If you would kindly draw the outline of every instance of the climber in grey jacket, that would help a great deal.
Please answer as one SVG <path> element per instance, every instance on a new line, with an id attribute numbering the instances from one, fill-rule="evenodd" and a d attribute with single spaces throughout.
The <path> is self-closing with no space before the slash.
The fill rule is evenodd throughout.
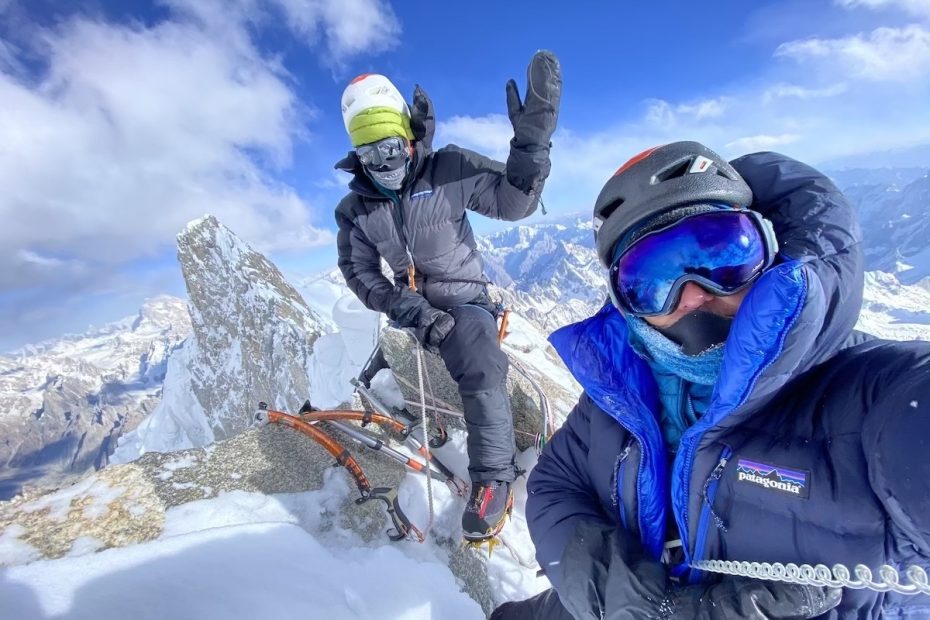
<path id="1" fill-rule="evenodd" d="M 462 520 L 465 539 L 479 542 L 497 534 L 512 503 L 515 445 L 510 405 L 505 385 L 509 362 L 497 343 L 496 309 L 488 297 L 482 263 L 466 213 L 467 209 L 495 219 L 517 221 L 534 213 L 550 168 L 550 138 L 555 129 L 561 92 L 560 64 L 551 52 L 537 52 L 529 65 L 526 97 L 522 102 L 513 79 L 506 86 L 507 106 L 514 133 L 506 165 L 452 144 L 433 152 L 431 144 L 435 126 L 432 102 L 418 85 L 414 91 L 412 111 L 392 83 L 384 76 L 373 74 L 360 75 L 349 84 L 342 97 L 342 115 L 354 149 L 335 167 L 353 174 L 348 194 L 337 207 L 339 266 L 349 287 L 367 307 L 385 314 L 401 327 L 411 328 L 424 346 L 438 351 L 459 388 L 464 408 L 472 489 Z M 393 281 L 382 274 L 380 262 L 383 258 L 393 271 Z"/>

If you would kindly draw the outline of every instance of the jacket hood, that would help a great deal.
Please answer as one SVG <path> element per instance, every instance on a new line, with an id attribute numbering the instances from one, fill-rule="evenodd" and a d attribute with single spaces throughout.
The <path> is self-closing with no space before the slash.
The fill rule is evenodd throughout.
<path id="1" fill-rule="evenodd" d="M 845 345 L 857 320 L 861 306 L 864 278 L 860 230 L 850 203 L 827 178 L 809 166 L 776 153 L 764 152 L 742 157 L 731 163 L 753 190 L 754 201 L 751 207 L 772 222 L 781 247 L 776 264 L 752 286 L 735 317 L 725 348 L 724 359 L 711 406 L 698 425 L 706 427 L 739 421 L 744 415 L 728 416 L 735 408 L 746 414 L 795 376 L 832 356 Z M 618 363 L 617 348 L 628 348 L 625 320 L 609 303 L 596 316 L 553 333 L 550 339 L 582 387 L 598 386 L 594 392 L 620 394 L 626 392 L 623 372 L 606 375 L 602 367 Z M 597 403 L 610 412 L 608 403 Z"/>

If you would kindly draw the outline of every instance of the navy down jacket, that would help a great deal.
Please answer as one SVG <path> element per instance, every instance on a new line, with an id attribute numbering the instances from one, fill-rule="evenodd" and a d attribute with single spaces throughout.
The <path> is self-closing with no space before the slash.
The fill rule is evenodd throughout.
<path id="1" fill-rule="evenodd" d="M 813 168 L 775 153 L 757 153 L 732 162 L 754 192 L 753 208 L 773 222 L 780 245 L 779 261 L 752 286 L 732 324 L 721 372 L 707 413 L 685 433 L 671 466 L 659 424 L 657 389 L 649 367 L 628 345 L 625 319 L 609 304 L 593 317 L 555 332 L 549 338 L 585 391 L 578 404 L 544 450 L 528 481 L 527 517 L 538 560 L 557 591 L 562 581 L 561 559 L 581 521 L 620 527 L 636 535 L 653 558 L 661 556 L 669 512 L 680 530 L 686 562 L 668 569 L 687 584 L 718 578 L 689 567 L 692 561 L 711 559 L 764 562 L 882 566 L 930 566 L 930 343 L 881 341 L 853 331 L 862 302 L 863 270 L 861 234 L 851 206 L 833 184 Z M 930 617 L 930 598 L 845 589 L 841 605 L 825 617 Z"/>

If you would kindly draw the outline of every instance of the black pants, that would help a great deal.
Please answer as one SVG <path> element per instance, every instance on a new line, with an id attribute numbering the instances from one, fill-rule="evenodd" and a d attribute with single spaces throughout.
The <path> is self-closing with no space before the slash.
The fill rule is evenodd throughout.
<path id="1" fill-rule="evenodd" d="M 573 620 L 573 616 L 562 605 L 557 594 L 554 589 L 551 588 L 531 598 L 521 601 L 507 602 L 496 608 L 492 613 L 489 620 Z"/>
<path id="2" fill-rule="evenodd" d="M 463 404 L 467 433 L 467 446 L 470 478 L 474 482 L 497 480 L 512 482 L 515 477 L 515 442 L 512 416 L 506 382 L 509 364 L 507 357 L 498 344 L 498 330 L 496 320 L 487 307 L 470 304 L 451 308 L 447 311 L 455 318 L 455 326 L 440 347 L 440 354 L 452 378 L 456 381 Z"/>

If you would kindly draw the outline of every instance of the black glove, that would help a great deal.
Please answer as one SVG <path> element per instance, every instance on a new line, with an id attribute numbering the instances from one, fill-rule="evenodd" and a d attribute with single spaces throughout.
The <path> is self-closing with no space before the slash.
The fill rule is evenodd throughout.
<path id="1" fill-rule="evenodd" d="M 418 340 L 426 347 L 438 349 L 442 343 L 455 326 L 455 321 L 451 314 L 432 307 L 428 310 L 421 312 L 419 321 L 415 330 L 415 334 Z"/>
<path id="2" fill-rule="evenodd" d="M 521 102 L 515 80 L 509 80 L 506 86 L 506 92 L 508 115 L 514 129 L 514 136 L 512 144 L 515 148 L 531 148 L 535 147 L 548 149 L 551 137 L 555 131 L 560 103 L 562 83 L 560 65 L 554 54 L 548 51 L 539 51 L 533 57 L 527 69 L 527 89 L 525 101 Z"/>
<path id="3" fill-rule="evenodd" d="M 700 620 L 725 620 L 733 618 L 804 620 L 820 616 L 838 605 L 843 591 L 839 588 L 827 588 L 745 578 L 726 577 L 720 582 L 710 586 L 690 586 L 670 591 L 663 602 L 659 618 L 694 618 Z"/>
<path id="4" fill-rule="evenodd" d="M 527 194 L 540 193 L 542 184 L 549 175 L 551 164 L 549 157 L 550 139 L 556 127 L 562 84 L 559 62 L 551 52 L 541 51 L 535 54 L 528 67 L 526 99 L 521 102 L 515 80 L 509 80 L 506 86 L 508 115 L 515 130 L 506 167 L 507 178 L 510 184 Z"/>
<path id="5" fill-rule="evenodd" d="M 421 87 L 417 85 L 414 92 L 410 119 L 412 132 L 415 140 L 422 142 L 427 149 L 431 148 L 432 140 L 435 128 L 435 118 L 432 103 L 429 97 Z"/>
<path id="6" fill-rule="evenodd" d="M 579 526 L 563 555 L 560 565 L 562 576 L 560 591 L 563 604 L 578 618 L 632 618 L 654 620 L 677 618 L 694 618 L 700 620 L 727 620 L 731 618 L 748 618 L 756 620 L 803 620 L 821 615 L 840 604 L 841 589 L 815 587 L 743 578 L 725 577 L 718 583 L 679 587 L 668 580 L 665 566 L 646 556 L 639 541 L 622 528 L 585 522 Z"/>

